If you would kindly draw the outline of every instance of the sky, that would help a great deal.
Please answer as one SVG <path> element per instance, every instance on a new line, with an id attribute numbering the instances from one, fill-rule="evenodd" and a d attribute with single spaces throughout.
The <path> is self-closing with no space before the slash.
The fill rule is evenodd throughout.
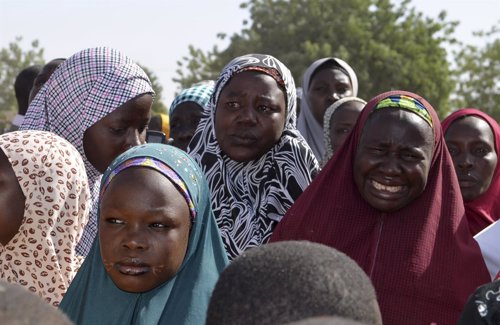
<path id="1" fill-rule="evenodd" d="M 219 40 L 216 35 L 221 32 L 230 35 L 240 32 L 243 27 L 243 21 L 249 18 L 248 9 L 239 9 L 241 0 L 36 0 L 0 0 L 0 48 L 4 48 L 18 36 L 23 36 L 22 48 L 28 49 L 31 42 L 36 39 L 45 50 L 45 60 L 61 57 L 68 57 L 82 49 L 97 46 L 108 46 L 118 49 L 156 74 L 163 88 L 163 100 L 168 107 L 178 90 L 178 86 L 171 79 L 176 77 L 177 61 L 188 54 L 188 46 L 192 45 L 205 51 L 210 50 L 216 44 L 222 49 L 228 45 L 228 40 Z M 455 36 L 466 43 L 481 45 L 472 35 L 473 31 L 488 30 L 496 24 L 500 26 L 500 0 L 412 0 L 412 4 L 427 17 L 436 18 L 440 11 L 447 10 L 449 20 L 457 20 L 461 23 L 456 30 Z"/>

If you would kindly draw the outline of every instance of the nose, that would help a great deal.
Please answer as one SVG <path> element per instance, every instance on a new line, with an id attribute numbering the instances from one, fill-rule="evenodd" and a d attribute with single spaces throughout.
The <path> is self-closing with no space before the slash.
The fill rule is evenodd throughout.
<path id="1" fill-rule="evenodd" d="M 194 134 L 194 130 L 190 128 L 186 127 L 182 128 L 181 127 L 178 133 L 177 131 L 176 137 L 178 140 L 183 141 L 188 141 L 192 138 Z"/>
<path id="2" fill-rule="evenodd" d="M 468 154 L 463 154 L 455 158 L 457 161 L 457 166 L 462 170 L 469 170 L 472 168 L 473 164 L 473 162 L 471 158 Z"/>
<path id="3" fill-rule="evenodd" d="M 127 233 L 126 233 L 122 242 L 122 247 L 131 250 L 141 249 L 142 250 L 147 248 L 148 246 L 147 241 L 147 237 L 143 235 L 139 229 L 129 229 Z"/>
<path id="4" fill-rule="evenodd" d="M 127 150 L 135 146 L 137 146 L 143 143 L 141 140 L 141 134 L 138 129 L 132 128 L 127 132 L 124 144 L 124 149 Z"/>
<path id="5" fill-rule="evenodd" d="M 254 108 L 250 106 L 246 106 L 248 107 L 243 107 L 239 112 L 238 121 L 241 123 L 251 124 L 255 124 L 257 123 L 257 119 L 256 112 Z"/>
<path id="6" fill-rule="evenodd" d="M 401 171 L 397 158 L 392 156 L 387 156 L 380 164 L 379 169 L 383 175 L 387 176 L 391 176 L 399 174 Z"/>

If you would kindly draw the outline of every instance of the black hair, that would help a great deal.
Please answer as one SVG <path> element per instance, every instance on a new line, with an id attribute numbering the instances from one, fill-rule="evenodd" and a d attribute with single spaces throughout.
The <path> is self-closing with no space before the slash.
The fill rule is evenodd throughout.
<path id="1" fill-rule="evenodd" d="M 340 316 L 372 324 L 382 324 L 374 289 L 368 277 L 354 261 L 343 253 L 324 245 L 302 241 L 289 241 L 270 244 L 247 251 L 234 260 L 222 273 L 216 285 L 209 304 L 206 325 L 244 325 L 257 324 L 261 325 L 282 324 L 316 316 Z"/>
<path id="2" fill-rule="evenodd" d="M 22 70 L 17 76 L 15 80 L 14 87 L 16 97 L 18 105 L 18 113 L 25 116 L 29 103 L 29 96 L 31 89 L 33 86 L 33 82 L 37 75 L 41 71 L 42 67 L 38 65 L 34 65 L 29 67 Z"/>

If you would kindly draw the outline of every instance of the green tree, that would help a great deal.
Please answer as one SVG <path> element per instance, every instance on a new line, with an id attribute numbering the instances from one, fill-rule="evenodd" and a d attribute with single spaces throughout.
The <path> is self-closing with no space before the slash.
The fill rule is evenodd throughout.
<path id="1" fill-rule="evenodd" d="M 146 67 L 142 65 L 140 65 L 141 67 L 145 72 L 148 76 L 152 84 L 153 89 L 155 92 L 155 99 L 152 108 L 153 113 L 160 114 L 166 114 L 168 111 L 167 106 L 163 103 L 161 99 L 162 97 L 163 88 L 159 82 L 157 77 L 155 73 L 153 71 Z"/>
<path id="2" fill-rule="evenodd" d="M 500 28 L 494 26 L 489 32 L 476 32 L 475 36 L 484 40 L 485 45 L 481 47 L 473 45 L 464 45 L 455 55 L 457 67 L 455 75 L 457 86 L 452 102 L 453 108 L 470 107 L 479 108 L 492 116 L 498 121 L 500 121 L 500 39 L 498 36 L 500 33 Z"/>
<path id="3" fill-rule="evenodd" d="M 203 79 L 215 78 L 226 63 L 236 56 L 248 53 L 266 53 L 276 56 L 290 68 L 298 85 L 302 84 L 302 74 L 309 65 L 318 58 L 329 56 L 339 57 L 347 61 L 356 70 L 360 83 L 360 96 L 368 99 L 381 92 L 393 89 L 404 89 L 418 93 L 430 101 L 436 109 L 444 112 L 448 110 L 450 92 L 455 88 L 447 58 L 446 47 L 456 42 L 452 36 L 457 23 L 446 21 L 446 13 L 442 12 L 437 19 L 424 17 L 412 7 L 409 0 L 404 0 L 397 5 L 388 0 L 250 0 L 243 3 L 241 7 L 250 11 L 251 24 L 246 22 L 244 30 L 230 37 L 230 44 L 225 50 L 220 50 L 216 47 L 206 53 L 191 46 L 190 55 L 181 59 L 178 63 L 178 78 L 172 79 L 183 87 Z M 220 38 L 228 37 L 224 34 L 218 34 Z"/>
<path id="4" fill-rule="evenodd" d="M 22 37 L 16 37 L 14 41 L 9 43 L 8 47 L 0 49 L 0 131 L 4 129 L 9 123 L 17 110 L 17 102 L 15 97 L 14 86 L 15 79 L 17 75 L 22 69 L 35 64 L 43 64 L 44 62 L 43 53 L 44 55 L 44 49 L 40 47 L 37 40 L 32 41 L 28 50 L 23 50 L 21 45 Z"/>

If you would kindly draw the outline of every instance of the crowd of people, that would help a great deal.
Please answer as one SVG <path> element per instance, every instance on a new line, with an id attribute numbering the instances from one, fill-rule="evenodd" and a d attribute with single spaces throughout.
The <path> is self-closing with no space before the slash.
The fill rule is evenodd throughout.
<path id="1" fill-rule="evenodd" d="M 358 97 L 359 86 L 354 68 L 337 57 L 320 58 L 307 68 L 299 88 L 286 65 L 269 54 L 249 54 L 233 58 L 222 70 L 217 80 L 200 82 L 179 92 L 166 114 L 155 115 L 150 111 L 156 95 L 146 73 L 132 60 L 115 49 L 100 47 L 83 50 L 66 59 L 61 58 L 20 71 L 15 86 L 20 110 L 10 129 L 0 136 L 0 236 L 0 315 L 3 320 L 41 321 L 29 313 L 46 309 L 51 324 L 165 324 L 182 325 L 321 324 L 409 325 L 500 324 L 500 178 L 498 160 L 500 149 L 500 128 L 496 121 L 478 108 L 458 109 L 441 122 L 435 109 L 423 96 L 403 90 L 386 91 L 367 101 Z"/>

